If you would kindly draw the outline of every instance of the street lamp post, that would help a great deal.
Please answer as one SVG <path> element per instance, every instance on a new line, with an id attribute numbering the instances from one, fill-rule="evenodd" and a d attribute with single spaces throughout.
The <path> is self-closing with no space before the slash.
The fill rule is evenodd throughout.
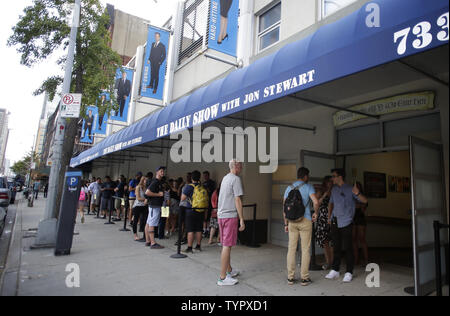
<path id="1" fill-rule="evenodd" d="M 54 136 L 52 149 L 53 157 L 49 181 L 48 196 L 44 218 L 39 224 L 35 245 L 37 247 L 54 246 L 56 242 L 57 211 L 60 208 L 56 204 L 58 188 L 61 184 L 59 182 L 59 174 L 61 167 L 61 161 L 66 125 L 65 118 L 61 118 L 61 100 L 60 102 L 56 129 Z M 79 22 L 81 6 L 81 0 L 75 0 L 73 20 L 71 29 L 67 60 L 66 62 L 62 93 L 63 95 L 69 93 L 70 89 L 75 51 L 75 47 Z"/>

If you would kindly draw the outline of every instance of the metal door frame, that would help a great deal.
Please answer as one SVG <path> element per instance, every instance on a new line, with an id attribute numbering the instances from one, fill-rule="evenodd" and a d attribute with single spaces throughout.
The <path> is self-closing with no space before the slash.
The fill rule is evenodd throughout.
<path id="1" fill-rule="evenodd" d="M 415 296 L 422 296 L 433 292 L 433 287 L 435 284 L 435 279 L 421 286 L 419 284 L 419 255 L 421 252 L 435 249 L 433 244 L 418 247 L 417 244 L 417 222 L 416 218 L 417 214 L 416 203 L 415 199 L 416 193 L 416 183 L 415 179 L 422 178 L 419 173 L 419 176 L 414 172 L 415 158 L 413 150 L 413 146 L 417 144 L 426 147 L 431 148 L 440 152 L 440 164 L 444 169 L 440 177 L 441 186 L 443 190 L 441 205 L 442 205 L 441 212 L 441 218 L 447 224 L 446 195 L 446 187 L 445 178 L 442 176 L 445 172 L 445 167 L 443 153 L 443 146 L 432 142 L 426 141 L 416 137 L 410 136 L 409 139 L 410 164 L 411 180 L 411 196 L 412 218 L 413 260 L 414 258 L 414 290 Z M 423 175 L 423 179 L 429 179 L 429 176 Z M 441 246 L 448 245 L 448 241 Z"/>

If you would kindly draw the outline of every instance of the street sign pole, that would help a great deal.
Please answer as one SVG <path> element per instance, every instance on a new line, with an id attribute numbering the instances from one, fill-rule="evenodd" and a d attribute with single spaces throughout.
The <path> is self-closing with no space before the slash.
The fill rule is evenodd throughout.
<path id="1" fill-rule="evenodd" d="M 49 182 L 48 195 L 44 218 L 39 224 L 37 235 L 34 247 L 53 247 L 56 242 L 57 213 L 60 209 L 56 204 L 58 187 L 60 186 L 59 179 L 59 174 L 61 167 L 61 159 L 66 125 L 65 118 L 61 117 L 62 103 L 61 101 L 60 105 L 52 149 L 53 154 L 52 159 L 52 163 Z M 71 29 L 67 60 L 66 62 L 62 93 L 64 96 L 70 92 L 71 81 L 77 35 L 80 16 L 81 0 L 75 0 L 74 15 Z"/>

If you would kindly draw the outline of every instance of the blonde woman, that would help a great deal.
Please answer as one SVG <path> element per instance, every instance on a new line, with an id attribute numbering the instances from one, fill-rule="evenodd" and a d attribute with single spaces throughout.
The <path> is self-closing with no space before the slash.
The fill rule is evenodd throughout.
<path id="1" fill-rule="evenodd" d="M 145 190 L 146 177 L 142 176 L 135 190 L 136 196 L 136 200 L 133 206 L 133 225 L 134 241 L 145 241 L 145 235 L 143 238 L 139 238 L 137 229 L 138 227 L 138 221 L 140 225 L 140 232 L 144 232 L 145 230 L 146 219 L 144 218 L 147 210 L 147 200 L 144 194 Z"/>

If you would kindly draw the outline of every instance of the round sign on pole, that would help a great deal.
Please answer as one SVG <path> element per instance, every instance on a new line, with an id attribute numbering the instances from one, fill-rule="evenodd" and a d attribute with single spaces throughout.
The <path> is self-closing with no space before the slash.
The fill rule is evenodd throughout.
<path id="1" fill-rule="evenodd" d="M 61 117 L 66 118 L 79 118 L 80 112 L 82 95 L 80 94 L 66 94 L 62 97 L 61 104 Z"/>

